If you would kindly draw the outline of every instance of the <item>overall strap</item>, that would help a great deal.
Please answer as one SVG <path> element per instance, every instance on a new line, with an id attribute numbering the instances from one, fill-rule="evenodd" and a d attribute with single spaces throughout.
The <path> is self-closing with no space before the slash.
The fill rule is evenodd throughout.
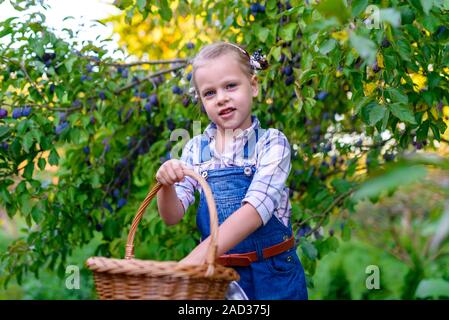
<path id="1" fill-rule="evenodd" d="M 247 160 L 248 160 L 251 155 L 252 155 L 255 149 L 255 147 L 259 139 L 259 129 L 256 129 L 255 128 L 253 137 L 255 137 L 255 139 L 250 137 L 246 143 L 245 142 L 244 151 L 244 159 Z"/>
<path id="2" fill-rule="evenodd" d="M 202 163 L 207 161 L 211 159 L 211 154 L 209 146 L 209 141 L 207 137 L 203 136 L 201 138 L 201 143 L 199 157 L 200 163 Z"/>

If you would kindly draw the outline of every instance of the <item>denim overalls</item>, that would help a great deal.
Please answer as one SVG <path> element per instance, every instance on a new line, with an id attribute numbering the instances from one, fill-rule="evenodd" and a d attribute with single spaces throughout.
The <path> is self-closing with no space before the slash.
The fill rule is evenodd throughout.
<path id="1" fill-rule="evenodd" d="M 287 228 L 274 214 L 266 225 L 259 228 L 235 247 L 226 253 L 243 253 L 257 251 L 258 261 L 252 263 L 246 267 L 237 266 L 233 267 L 240 275 L 239 284 L 245 292 L 250 300 L 257 299 L 257 300 L 308 299 L 304 270 L 294 247 L 268 259 L 263 259 L 262 250 L 286 240 L 292 236 L 291 223 Z M 241 202 L 244 198 L 257 168 L 253 166 L 240 167 L 236 166 L 202 171 L 202 175 L 207 181 L 212 191 L 216 204 L 219 224 L 223 223 L 226 218 L 241 207 Z M 197 224 L 203 240 L 210 235 L 210 219 L 206 200 L 203 192 L 201 192 L 200 201 L 197 214 Z M 211 154 L 209 148 L 209 140 L 202 136 L 199 160 L 203 163 L 211 159 Z M 244 149 L 244 160 L 255 150 L 250 150 L 249 144 L 255 146 L 246 142 Z M 258 129 L 255 129 L 256 141 L 258 140 Z"/>

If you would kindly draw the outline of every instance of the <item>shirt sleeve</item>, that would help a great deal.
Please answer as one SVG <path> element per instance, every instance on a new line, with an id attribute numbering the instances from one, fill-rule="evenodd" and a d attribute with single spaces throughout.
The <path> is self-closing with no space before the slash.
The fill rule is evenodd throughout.
<path id="1" fill-rule="evenodd" d="M 197 183 L 195 179 L 186 176 L 183 181 L 174 183 L 176 193 L 178 197 L 182 203 L 184 208 L 184 214 L 190 205 L 194 203 L 195 200 L 194 193 L 197 186 Z M 182 154 L 180 159 L 188 168 L 193 169 L 193 165 L 194 143 L 194 139 L 190 139 L 186 144 L 183 149 Z"/>
<path id="2" fill-rule="evenodd" d="M 288 141 L 283 133 L 276 129 L 269 129 L 266 140 L 262 141 L 263 145 L 257 160 L 257 169 L 245 197 L 242 201 L 242 205 L 249 202 L 257 211 L 261 217 L 264 226 L 269 220 L 275 211 L 279 206 L 282 196 L 282 192 L 291 169 L 291 149 Z"/>

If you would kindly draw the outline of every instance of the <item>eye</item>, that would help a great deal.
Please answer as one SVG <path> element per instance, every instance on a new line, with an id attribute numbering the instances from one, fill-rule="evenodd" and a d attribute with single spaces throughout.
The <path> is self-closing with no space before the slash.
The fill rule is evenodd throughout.
<path id="1" fill-rule="evenodd" d="M 228 88 L 230 86 L 234 87 L 237 85 L 234 83 L 230 83 L 229 85 L 228 83 Z"/>
<path id="2" fill-rule="evenodd" d="M 204 96 L 206 97 L 210 94 L 208 93 L 213 93 L 213 91 L 208 91 L 204 93 Z"/>

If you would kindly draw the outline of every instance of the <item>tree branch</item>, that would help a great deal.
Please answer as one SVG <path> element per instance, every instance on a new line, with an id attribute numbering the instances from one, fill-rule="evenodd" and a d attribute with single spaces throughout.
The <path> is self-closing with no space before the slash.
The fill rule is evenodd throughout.
<path id="1" fill-rule="evenodd" d="M 343 200 L 354 192 L 356 188 L 351 188 L 346 192 L 341 194 L 333 201 L 329 207 L 324 210 L 321 214 L 319 214 L 309 217 L 305 220 L 301 222 L 298 221 L 294 224 L 299 227 L 303 225 L 308 221 L 317 218 L 321 218 L 317 225 L 310 231 L 305 234 L 304 237 L 306 237 L 318 230 L 321 226 L 327 216 L 328 216 L 329 212 Z"/>
<path id="2" fill-rule="evenodd" d="M 185 65 L 180 65 L 182 66 L 173 67 L 169 69 L 159 71 L 152 74 L 144 78 L 134 81 L 127 85 L 123 87 L 116 90 L 115 93 L 115 94 L 119 94 L 122 92 L 142 83 L 142 82 L 150 80 L 150 79 L 158 76 L 164 74 L 172 72 L 185 67 Z"/>
<path id="3" fill-rule="evenodd" d="M 355 188 L 351 188 L 346 192 L 338 196 L 328 208 L 323 212 L 323 216 L 315 227 L 309 232 L 305 234 L 306 237 L 318 230 L 321 226 L 327 216 L 332 209 L 336 206 L 344 199 L 354 192 L 355 190 Z"/>
<path id="4" fill-rule="evenodd" d="M 82 106 L 73 107 L 65 108 L 53 107 L 47 104 L 43 104 L 27 103 L 27 105 L 34 107 L 42 108 L 46 108 L 53 111 L 60 111 L 69 112 L 77 110 L 82 108 Z M 3 105 L 11 107 L 15 107 L 15 105 L 2 102 L 2 106 Z"/>
<path id="5" fill-rule="evenodd" d="M 393 224 L 392 224 L 390 228 L 390 232 L 393 238 L 400 257 L 402 258 L 400 259 L 410 265 L 412 265 L 412 261 L 409 254 L 401 245 L 400 239 L 396 229 Z M 393 220 L 390 216 L 390 222 L 393 222 Z"/>
<path id="6" fill-rule="evenodd" d="M 144 61 L 140 61 L 129 63 L 109 63 L 103 62 L 102 64 L 107 65 L 105 66 L 124 67 L 129 67 L 143 65 L 150 65 L 163 64 L 182 63 L 184 64 L 189 63 L 190 59 L 172 59 L 170 60 L 162 60 Z"/>
<path id="7" fill-rule="evenodd" d="M 20 63 L 19 64 L 22 71 L 25 75 L 30 84 L 35 88 L 39 95 L 42 99 L 43 101 L 47 101 L 46 100 L 42 93 L 35 82 L 32 80 L 26 69 L 24 62 L 23 61 Z"/>

